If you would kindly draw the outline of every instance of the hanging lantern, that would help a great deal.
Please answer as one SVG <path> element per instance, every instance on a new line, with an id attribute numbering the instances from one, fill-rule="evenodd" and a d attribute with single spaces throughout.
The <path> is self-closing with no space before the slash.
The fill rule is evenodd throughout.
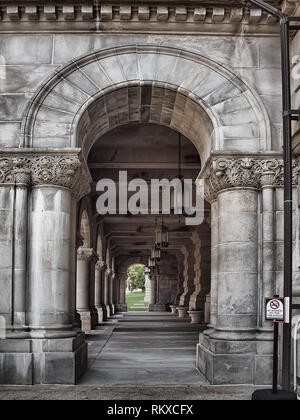
<path id="1" fill-rule="evenodd" d="M 148 266 L 146 266 L 144 272 L 145 275 L 147 275 L 151 274 L 151 268 Z"/>
<path id="2" fill-rule="evenodd" d="M 151 259 L 152 259 L 156 262 L 160 261 L 161 257 L 161 250 L 158 248 L 154 247 L 151 252 Z"/>
<path id="3" fill-rule="evenodd" d="M 156 240 L 155 244 L 156 248 L 162 249 L 164 248 L 168 248 L 169 244 L 169 232 L 167 226 L 166 226 L 162 223 L 156 230 Z"/>
<path id="4" fill-rule="evenodd" d="M 148 264 L 148 268 L 149 266 L 150 270 L 154 269 L 156 267 L 156 263 L 155 260 L 150 257 L 149 256 Z"/>

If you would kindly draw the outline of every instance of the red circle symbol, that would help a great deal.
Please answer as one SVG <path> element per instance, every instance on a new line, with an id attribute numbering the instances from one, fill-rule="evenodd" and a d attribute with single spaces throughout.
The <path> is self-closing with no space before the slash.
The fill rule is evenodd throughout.
<path id="1" fill-rule="evenodd" d="M 280 304 L 278 300 L 274 300 L 270 302 L 270 305 L 271 309 L 276 310 L 279 308 Z"/>

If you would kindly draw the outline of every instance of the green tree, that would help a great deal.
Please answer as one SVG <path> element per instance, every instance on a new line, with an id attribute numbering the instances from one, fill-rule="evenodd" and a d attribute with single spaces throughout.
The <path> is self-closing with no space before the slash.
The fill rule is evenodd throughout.
<path id="1" fill-rule="evenodd" d="M 128 275 L 129 287 L 131 290 L 134 289 L 140 289 L 145 292 L 145 280 L 144 271 L 145 267 L 141 264 L 133 264 L 128 270 Z"/>

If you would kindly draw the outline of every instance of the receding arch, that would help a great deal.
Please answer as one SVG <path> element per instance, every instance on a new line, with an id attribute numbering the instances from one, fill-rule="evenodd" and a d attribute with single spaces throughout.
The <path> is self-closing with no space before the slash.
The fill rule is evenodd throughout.
<path id="1" fill-rule="evenodd" d="M 54 74 L 39 90 L 31 102 L 23 119 L 21 143 L 22 147 L 78 147 L 78 130 L 84 114 L 85 125 L 90 123 L 87 111 L 91 105 L 101 100 L 112 92 L 120 92 L 133 86 L 140 87 L 149 84 L 153 87 L 175 93 L 179 103 L 190 106 L 190 115 L 194 112 L 194 108 L 207 117 L 213 129 L 210 135 L 211 143 L 208 147 L 214 150 L 225 150 L 246 152 L 253 152 L 271 149 L 270 125 L 267 113 L 258 95 L 230 70 L 201 55 L 169 47 L 145 46 L 123 46 L 92 53 L 70 63 Z M 184 131 L 185 117 L 184 110 L 178 104 L 169 110 L 174 118 L 170 118 L 169 125 L 174 121 L 181 121 L 175 128 L 187 135 Z M 188 137 L 196 144 L 201 142 L 196 133 L 189 133 Z M 91 145 L 83 144 L 83 149 L 88 151 Z M 99 113 L 106 113 L 105 108 L 100 108 Z M 176 119 L 178 111 L 182 118 Z M 108 119 L 114 127 L 113 119 Z M 125 101 L 126 96 L 121 96 Z"/>

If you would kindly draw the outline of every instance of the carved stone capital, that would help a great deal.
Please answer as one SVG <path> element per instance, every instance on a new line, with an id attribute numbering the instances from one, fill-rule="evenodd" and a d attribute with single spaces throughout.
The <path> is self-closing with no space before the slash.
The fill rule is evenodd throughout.
<path id="1" fill-rule="evenodd" d="M 265 157 L 260 158 L 256 156 L 254 157 L 224 157 L 214 158 L 206 169 L 203 175 L 205 183 L 205 199 L 210 202 L 214 201 L 220 191 L 232 188 L 254 188 L 258 189 L 267 186 L 278 187 L 283 186 L 284 174 L 284 164 L 282 159 L 277 157 Z M 297 186 L 300 166 L 298 160 L 293 160 L 293 184 Z"/>
<path id="2" fill-rule="evenodd" d="M 77 260 L 89 261 L 94 255 L 94 251 L 92 248 L 80 247 L 77 251 Z"/>
<path id="3" fill-rule="evenodd" d="M 96 264 L 95 265 L 95 269 L 98 271 L 104 271 L 106 268 L 107 267 L 104 261 L 102 260 L 98 260 Z"/>
<path id="4" fill-rule="evenodd" d="M 45 185 L 52 185 L 64 187 L 70 189 L 75 199 L 78 200 L 83 196 L 89 193 L 90 189 L 90 178 L 86 169 L 78 156 L 78 152 L 72 152 L 67 153 L 63 152 L 60 154 L 48 152 L 46 153 L 31 151 L 27 149 L 21 150 L 10 149 L 4 155 L 4 152 L 0 154 L 0 184 L 22 184 L 34 186 Z"/>
<path id="5" fill-rule="evenodd" d="M 87 177 L 84 173 L 81 162 L 77 156 L 39 156 L 32 159 L 31 167 L 32 171 L 32 183 L 34 186 L 39 185 L 55 185 L 64 187 L 72 190 L 74 197 L 77 199 L 86 194 L 90 191 L 89 183 Z"/>
<path id="6" fill-rule="evenodd" d="M 31 180 L 30 161 L 29 157 L 14 157 L 13 155 L 3 156 L 0 155 L 0 184 L 16 184 L 14 183 L 21 184 L 19 183 L 29 184 Z"/>
<path id="7" fill-rule="evenodd" d="M 105 272 L 106 275 L 109 276 L 112 274 L 112 270 L 109 268 L 107 268 Z"/>

